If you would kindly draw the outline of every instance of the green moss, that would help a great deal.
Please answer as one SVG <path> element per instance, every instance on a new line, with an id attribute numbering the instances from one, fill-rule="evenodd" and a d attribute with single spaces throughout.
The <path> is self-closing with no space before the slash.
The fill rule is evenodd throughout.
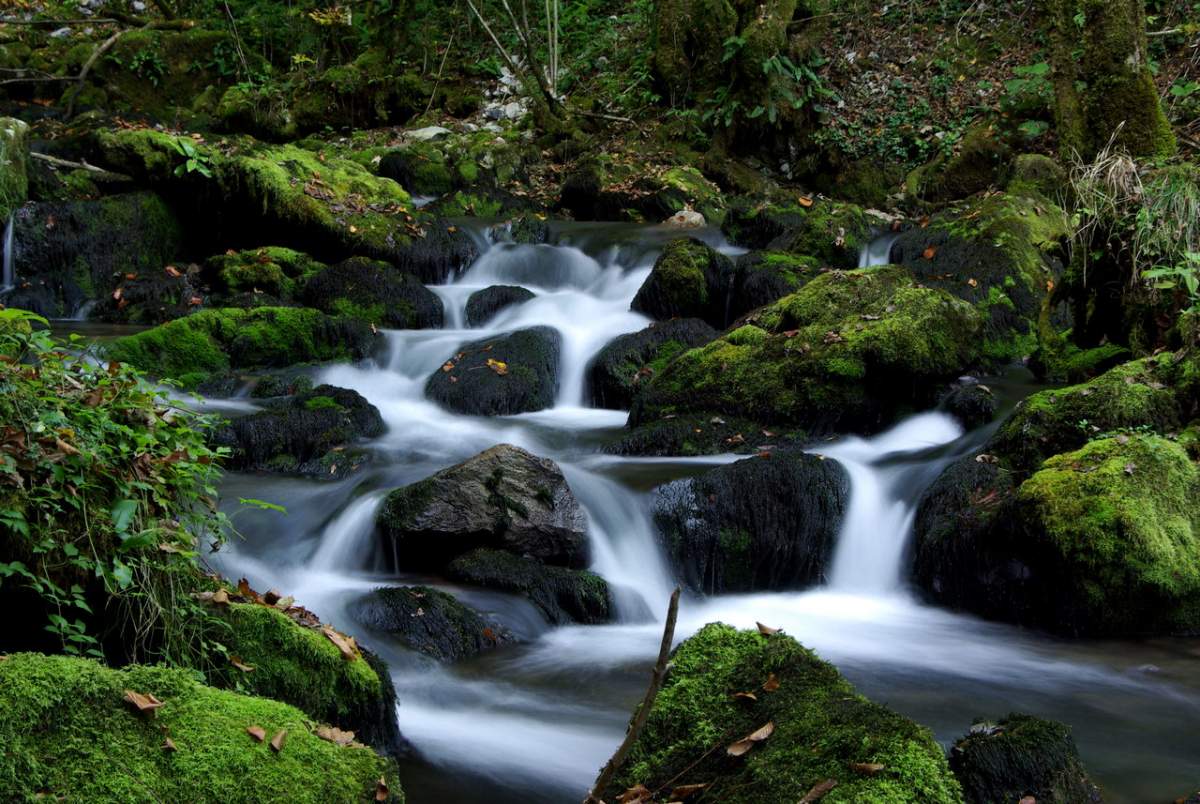
<path id="1" fill-rule="evenodd" d="M 217 255 L 205 262 L 205 271 L 213 285 L 230 294 L 237 294 L 258 291 L 282 299 L 290 299 L 304 280 L 326 266 L 301 252 L 282 247 L 269 246 L 261 248 Z"/>
<path id="2" fill-rule="evenodd" d="M 231 368 L 284 367 L 299 363 L 364 358 L 374 339 L 367 324 L 357 320 L 330 317 L 314 310 L 295 308 L 257 308 L 252 310 L 230 309 L 205 310 L 149 330 L 111 342 L 104 347 L 112 359 L 128 363 L 161 377 L 177 377 L 198 372 L 210 373 Z"/>
<path id="3" fill-rule="evenodd" d="M 335 400 L 327 396 L 315 396 L 305 401 L 304 405 L 307 410 L 318 410 L 335 409 L 339 410 L 343 407 L 338 404 Z"/>
<path id="4" fill-rule="evenodd" d="M 741 632 L 722 624 L 710 624 L 679 646 L 673 656 L 671 670 L 653 706 L 646 725 L 604 796 L 610 800 L 627 788 L 641 783 L 652 790 L 694 783 L 708 784 L 704 797 L 728 803 L 797 801 L 822 780 L 835 779 L 839 782 L 822 802 L 924 802 L 928 804 L 956 804 L 963 799 L 940 747 L 927 730 L 856 693 L 838 671 L 787 636 Z M 738 760 L 727 756 L 723 748 L 768 723 L 774 723 L 774 732 Z M 884 769 L 875 775 L 852 772 L 851 763 L 879 763 Z M 737 692 L 754 692 L 758 700 L 735 699 Z M 772 676 L 779 683 L 775 692 L 762 687 Z"/>
<path id="5" fill-rule="evenodd" d="M 78 801 L 137 801 L 254 802 L 356 802 L 373 799 L 380 776 L 388 779 L 393 801 L 403 801 L 393 767 L 361 745 L 342 747 L 316 737 L 313 724 L 301 711 L 284 704 L 204 687 L 187 671 L 141 666 L 115 672 L 89 660 L 19 654 L 0 659 L 0 761 L 0 797 L 7 801 L 34 801 L 49 797 Z M 126 689 L 153 696 L 164 703 L 152 716 L 137 715 L 123 699 Z M 282 729 L 288 733 L 279 753 L 246 734 L 249 726 L 260 726 L 270 739 Z M 175 750 L 163 749 L 168 738 Z"/>
<path id="6" fill-rule="evenodd" d="M 29 126 L 16 118 L 4 117 L 0 119 L 0 221 L 6 221 L 13 211 L 25 202 L 28 191 L 27 164 L 28 159 L 26 139 Z"/>
<path id="7" fill-rule="evenodd" d="M 1079 589 L 1078 606 L 1086 623 L 1105 624 L 1103 631 L 1155 631 L 1155 623 L 1166 623 L 1166 630 L 1193 631 L 1200 626 L 1200 525 L 1194 502 L 1200 489 L 1200 474 L 1183 447 L 1158 436 L 1138 434 L 1090 441 L 1078 451 L 1052 457 L 1019 488 L 1018 498 L 1027 514 L 1027 525 L 1070 570 L 1070 582 Z"/>

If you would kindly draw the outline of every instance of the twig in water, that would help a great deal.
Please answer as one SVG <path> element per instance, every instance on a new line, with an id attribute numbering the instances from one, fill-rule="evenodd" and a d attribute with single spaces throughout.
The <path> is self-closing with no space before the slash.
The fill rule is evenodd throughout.
<path id="1" fill-rule="evenodd" d="M 601 772 L 588 796 L 584 799 L 584 804 L 600 804 L 601 800 L 599 797 L 611 782 L 614 775 L 625 759 L 644 727 L 654 702 L 665 678 L 677 619 L 680 591 L 678 587 L 672 593 L 658 658 L 653 670 L 650 683 L 642 702 L 632 720 L 623 741 Z"/>

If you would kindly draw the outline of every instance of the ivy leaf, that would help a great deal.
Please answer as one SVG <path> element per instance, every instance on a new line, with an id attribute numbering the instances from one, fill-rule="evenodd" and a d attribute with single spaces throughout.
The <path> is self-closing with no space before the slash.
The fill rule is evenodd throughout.
<path id="1" fill-rule="evenodd" d="M 130 499 L 124 499 L 118 501 L 113 507 L 111 511 L 111 516 L 114 527 L 119 534 L 127 533 L 135 515 L 137 510 L 137 501 Z"/>

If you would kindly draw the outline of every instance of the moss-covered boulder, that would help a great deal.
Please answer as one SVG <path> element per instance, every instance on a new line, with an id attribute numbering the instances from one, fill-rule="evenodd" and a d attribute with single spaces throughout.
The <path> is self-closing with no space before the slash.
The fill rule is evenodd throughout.
<path id="1" fill-rule="evenodd" d="M 935 203 L 942 203 L 962 199 L 1003 184 L 1007 176 L 1011 154 L 1007 145 L 995 130 L 989 127 L 979 127 L 970 131 L 956 147 L 953 154 L 940 154 L 934 161 L 915 170 L 908 177 L 906 183 L 907 194 L 913 199 Z"/>
<path id="2" fill-rule="evenodd" d="M 544 217 L 539 215 L 520 215 L 488 228 L 488 236 L 494 242 L 507 242 L 528 245 L 543 244 L 549 242 L 551 237 L 550 228 Z"/>
<path id="3" fill-rule="evenodd" d="M 629 408 L 640 386 L 662 370 L 670 361 L 683 352 L 709 342 L 717 337 L 717 332 L 703 320 L 692 318 L 681 318 L 656 323 L 642 331 L 621 336 L 613 340 L 598 353 L 588 368 L 587 381 L 589 395 L 593 406 L 621 410 Z"/>
<path id="4" fill-rule="evenodd" d="M 318 736 L 308 715 L 286 704 L 206 687 L 191 672 L 159 667 L 134 667 L 116 671 L 87 659 L 20 654 L 0 658 L 0 740 L 6 748 L 0 755 L 0 797 L 7 801 L 31 801 L 48 796 L 80 801 L 139 801 L 144 799 L 247 804 L 276 800 L 283 794 L 289 801 L 319 803 L 376 800 L 403 802 L 394 767 L 362 744 L 341 745 Z M 163 705 L 142 715 L 126 700 L 130 692 L 153 697 Z M 262 729 L 267 738 L 260 742 L 246 732 L 251 726 Z M 267 743 L 286 731 L 277 752 Z"/>
<path id="5" fill-rule="evenodd" d="M 292 704 L 318 721 L 354 731 L 358 739 L 388 754 L 398 754 L 403 745 L 396 718 L 396 694 L 385 664 L 373 654 L 357 646 L 353 639 L 317 622 L 312 614 L 297 607 L 282 608 L 288 603 L 287 597 L 270 606 L 256 596 L 253 602 L 237 602 L 211 607 L 214 616 L 225 626 L 214 635 L 238 665 L 255 668 L 247 672 L 231 662 L 211 673 L 214 683 Z"/>
<path id="6" fill-rule="evenodd" d="M 746 314 L 795 292 L 821 273 L 823 269 L 819 258 L 774 251 L 754 251 L 744 255 L 737 260 L 727 293 L 726 306 L 727 323 L 734 321 Z"/>
<path id="7" fill-rule="evenodd" d="M 661 321 L 677 318 L 699 318 L 716 327 L 724 327 L 726 323 L 726 294 L 733 267 L 732 261 L 697 239 L 681 239 L 670 242 L 656 261 L 651 273 L 632 301 L 631 309 Z"/>
<path id="8" fill-rule="evenodd" d="M 643 155 L 623 158 L 604 154 L 581 161 L 566 176 L 560 191 L 559 206 L 577 220 L 627 221 L 659 223 L 684 210 L 691 209 L 703 215 L 706 221 L 718 224 L 725 217 L 725 200 L 718 187 L 693 166 L 678 166 L 647 169 Z"/>
<path id="9" fill-rule="evenodd" d="M 581 567 L 587 564 L 586 516 L 555 462 L 503 443 L 418 482 L 391 492 L 378 515 L 378 526 L 391 554 L 393 550 L 403 568 L 440 568 L 456 556 L 479 547 L 501 548 L 563 566 Z"/>
<path id="10" fill-rule="evenodd" d="M 1101 797 L 1098 789 L 1090 781 L 1080 759 L 1069 726 L 1026 715 L 1012 714 L 996 723 L 976 723 L 967 735 L 955 742 L 950 753 L 950 766 L 961 786 L 966 804 L 991 804 L 995 802 L 1017 802 L 1028 797 L 1045 804 L 1099 804 Z"/>
<path id="11" fill-rule="evenodd" d="M 17 289 L 6 302 L 50 317 L 72 317 L 88 302 L 96 302 L 92 315 L 108 320 L 155 324 L 187 311 L 192 294 L 188 279 L 177 268 L 173 275 L 166 269 L 182 250 L 182 228 L 177 218 L 160 197 L 150 193 L 133 193 L 106 197 L 96 201 L 29 204 L 19 209 L 14 219 L 13 242 Z"/>
<path id="12" fill-rule="evenodd" d="M 756 632 L 741 632 L 722 624 L 709 624 L 679 646 L 673 654 L 671 668 L 642 731 L 608 789 L 599 792 L 605 800 L 616 800 L 625 790 L 640 785 L 660 792 L 655 800 L 670 801 L 669 792 L 692 784 L 704 785 L 704 797 L 732 804 L 799 801 L 820 785 L 827 787 L 823 802 L 921 802 L 925 804 L 958 804 L 963 796 L 940 747 L 929 731 L 883 706 L 866 700 L 831 666 L 784 634 L 765 636 Z M 738 693 L 751 693 L 753 697 L 736 697 Z"/>
<path id="13" fill-rule="evenodd" d="M 805 197 L 780 197 L 763 202 L 742 198 L 732 205 L 722 227 L 725 234 L 735 244 L 749 248 L 788 252 L 798 256 L 816 258 L 822 267 L 857 268 L 861 250 L 872 238 L 872 222 L 861 208 L 855 205 L 821 199 L 817 200 Z"/>
<path id="14" fill-rule="evenodd" d="M 500 625 L 482 616 L 447 593 L 423 586 L 380 588 L 357 600 L 351 607 L 351 615 L 362 625 L 375 631 L 386 633 L 407 647 L 442 661 L 457 661 L 471 657 L 513 640 L 512 635 Z"/>
<path id="15" fill-rule="evenodd" d="M 525 302 L 535 297 L 533 292 L 521 286 L 505 285 L 489 287 L 471 294 L 465 307 L 466 324 L 471 327 L 480 327 L 502 310 Z"/>
<path id="16" fill-rule="evenodd" d="M 899 413 L 932 403 L 944 381 L 959 375 L 977 359 L 981 316 L 975 308 L 945 292 L 921 286 L 902 267 L 890 267 L 823 274 L 786 298 L 746 318 L 744 324 L 704 347 L 685 352 L 652 379 L 636 400 L 629 419 L 632 426 L 674 415 L 706 412 L 817 431 L 876 430 L 892 422 Z"/>
<path id="17" fill-rule="evenodd" d="M 228 465 L 235 470 L 280 472 L 322 479 L 340 480 L 359 469 L 369 460 L 369 453 L 352 448 L 357 442 L 382 435 L 386 428 L 378 409 L 355 391 L 323 385 L 311 390 L 275 401 L 264 410 L 234 419 L 219 429 L 212 437 L 215 443 L 230 450 Z"/>
<path id="18" fill-rule="evenodd" d="M 288 367 L 301 363 L 362 359 L 370 355 L 379 339 L 367 323 L 357 319 L 327 316 L 315 310 L 291 308 L 205 310 L 137 334 L 120 338 L 104 346 L 111 359 L 131 364 L 158 377 L 175 379 L 186 385 L 193 385 L 212 373 L 235 369 Z"/>
<path id="19" fill-rule="evenodd" d="M 781 450 L 714 469 L 692 479 L 675 481 L 657 489 L 653 512 L 668 558 L 680 579 L 692 590 L 706 594 L 804 588 L 822 582 L 849 499 L 849 478 L 840 464 L 801 451 Z"/>
<path id="20" fill-rule="evenodd" d="M 364 258 L 351 258 L 310 276 L 304 287 L 302 298 L 306 305 L 333 315 L 352 317 L 383 327 L 406 329 L 441 328 L 444 311 L 441 299 L 411 274 L 399 271 L 388 263 Z"/>
<path id="21" fill-rule="evenodd" d="M 327 267 L 302 252 L 279 246 L 266 246 L 253 249 L 229 252 L 211 257 L 203 264 L 201 276 L 216 300 L 227 306 L 272 306 L 268 304 L 239 304 L 235 302 L 257 297 L 278 302 L 290 302 L 295 301 L 308 278 Z"/>
<path id="22" fill-rule="evenodd" d="M 982 356 L 997 363 L 1008 363 L 1033 354 L 1037 347 L 1040 322 L 1052 290 L 1061 281 L 1069 223 L 1064 212 L 1045 199 L 1008 195 L 994 195 L 973 199 L 933 217 L 928 226 L 909 229 L 893 244 L 892 259 L 907 268 L 926 286 L 942 289 L 974 305 L 985 318 Z"/>
<path id="23" fill-rule="evenodd" d="M 1102 635 L 1200 632 L 1200 536 L 1194 503 L 1200 472 L 1182 446 L 1157 435 L 1119 434 L 1090 441 L 1077 450 L 1050 457 L 1025 479 L 1003 468 L 996 456 L 969 457 L 951 467 L 927 492 L 917 512 L 914 572 L 916 581 L 933 600 L 986 616 L 1070 634 Z"/>
<path id="24" fill-rule="evenodd" d="M 599 624 L 611 621 L 615 613 L 611 591 L 603 578 L 590 571 L 550 565 L 533 558 L 499 550 L 479 549 L 460 556 L 449 563 L 444 571 L 450 580 L 519 595 L 530 600 L 550 624 L 561 625 L 572 623 Z"/>
<path id="25" fill-rule="evenodd" d="M 439 369 L 431 375 L 426 384 L 426 395 L 451 411 L 475 415 L 509 415 L 540 410 L 553 406 L 557 394 L 561 335 L 551 327 L 535 327 L 466 344 Z"/>
<path id="26" fill-rule="evenodd" d="M 940 408 L 958 420 L 966 429 L 971 430 L 989 423 L 994 420 L 999 409 L 999 399 L 989 386 L 973 381 L 967 381 L 953 388 L 941 401 Z"/>
<path id="27" fill-rule="evenodd" d="M 28 148 L 27 144 L 28 124 L 13 117 L 0 117 L 0 221 L 7 221 L 10 215 L 25 202 L 28 192 Z"/>

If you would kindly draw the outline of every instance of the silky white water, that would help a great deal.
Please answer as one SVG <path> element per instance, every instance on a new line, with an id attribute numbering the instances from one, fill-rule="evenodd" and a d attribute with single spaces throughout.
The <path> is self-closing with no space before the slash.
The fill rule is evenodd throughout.
<path id="1" fill-rule="evenodd" d="M 673 578 L 659 547 L 650 511 L 651 486 L 738 459 L 735 455 L 698 459 L 639 459 L 601 454 L 600 447 L 624 426 L 624 413 L 586 408 L 584 379 L 588 362 L 611 338 L 649 323 L 628 308 L 670 232 L 655 228 L 584 226 L 560 230 L 552 246 L 481 243 L 482 255 L 454 284 L 433 288 L 446 305 L 445 330 L 387 332 L 387 352 L 372 362 L 321 369 L 318 380 L 358 391 L 379 408 L 389 431 L 371 445 L 376 459 L 366 472 L 335 484 L 237 475 L 228 478 L 223 498 L 253 497 L 283 504 L 288 514 L 248 510 L 236 523 L 247 538 L 218 552 L 213 561 L 229 577 L 247 576 L 257 588 L 278 588 L 370 645 L 390 664 L 398 693 L 400 727 L 420 756 L 405 767 L 404 784 L 412 802 L 577 802 L 620 739 L 657 648 Z M 838 665 L 864 692 L 931 726 L 944 741 L 965 732 L 974 717 L 1000 717 L 1014 709 L 1069 720 L 1094 773 L 1109 784 L 1126 778 L 1120 747 L 1137 737 L 1143 753 L 1164 758 L 1153 782 L 1200 774 L 1200 739 L 1193 729 L 1200 683 L 1173 674 L 1171 659 L 1146 647 L 1108 651 L 1085 644 L 1064 643 L 922 605 L 905 589 L 904 555 L 917 498 L 942 467 L 983 442 L 940 413 L 926 413 L 872 438 L 846 437 L 816 450 L 846 467 L 852 492 L 825 589 L 683 599 L 677 641 L 716 619 L 750 629 L 757 621 L 781 628 Z M 613 585 L 619 621 L 605 626 L 550 628 L 525 600 L 417 576 L 386 576 L 373 518 L 387 490 L 421 479 L 498 443 L 511 443 L 557 461 L 588 516 L 593 568 Z M 466 342 L 531 326 L 553 326 L 564 338 L 556 407 L 537 413 L 490 419 L 449 413 L 424 398 L 425 380 Z M 360 629 L 347 615 L 347 603 L 380 584 L 434 584 L 505 623 L 526 642 L 449 667 Z M 520 284 L 536 294 L 530 301 L 501 312 L 479 329 L 465 329 L 463 310 L 471 292 L 493 284 Z M 891 249 L 875 243 L 863 260 L 874 265 Z M 1138 801 L 1133 782 L 1112 801 Z M 1155 675 L 1136 669 L 1151 659 L 1161 668 Z M 705 230 L 703 238 L 725 249 L 718 235 Z"/>
<path id="2" fill-rule="evenodd" d="M 3 237 L 3 249 L 2 272 L 0 272 L 0 294 L 15 287 L 15 255 L 14 251 L 15 229 L 14 217 L 11 213 L 6 222 Z"/>

